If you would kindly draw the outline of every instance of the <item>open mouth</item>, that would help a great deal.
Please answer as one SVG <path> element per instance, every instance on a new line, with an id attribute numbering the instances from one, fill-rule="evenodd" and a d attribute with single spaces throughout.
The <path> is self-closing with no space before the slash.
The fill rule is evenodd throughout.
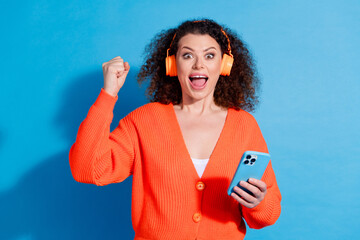
<path id="1" fill-rule="evenodd" d="M 189 77 L 190 82 L 192 87 L 197 90 L 199 90 L 203 89 L 206 85 L 208 78 L 206 75 L 195 74 L 191 74 Z"/>

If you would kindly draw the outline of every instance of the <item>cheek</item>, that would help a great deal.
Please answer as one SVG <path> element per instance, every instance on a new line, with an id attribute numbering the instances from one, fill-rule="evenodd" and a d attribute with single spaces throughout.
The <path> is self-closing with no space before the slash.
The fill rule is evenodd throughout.
<path id="1" fill-rule="evenodd" d="M 181 60 L 177 60 L 176 63 L 177 70 L 178 74 L 186 74 L 186 73 L 188 69 L 187 63 Z"/>
<path id="2" fill-rule="evenodd" d="M 190 67 L 185 64 L 182 63 L 178 64 L 177 65 L 177 73 L 179 81 L 184 83 L 188 81 L 189 70 L 190 71 L 191 71 L 191 66 L 190 69 L 188 68 Z"/>
<path id="3" fill-rule="evenodd" d="M 185 74 L 185 70 L 182 65 L 177 64 L 177 72 L 178 76 L 181 76 Z"/>
<path id="4" fill-rule="evenodd" d="M 220 76 L 221 60 L 221 59 L 217 61 L 215 61 L 210 65 L 209 66 L 209 72 L 210 70 L 212 74 L 217 74 L 215 75 L 219 74 Z"/>
<path id="5" fill-rule="evenodd" d="M 185 82 L 186 84 L 187 78 L 187 74 L 188 76 L 186 68 L 183 66 L 185 65 L 180 63 L 182 62 L 176 62 L 177 68 L 177 73 L 178 81 L 179 81 L 181 86 L 184 86 Z"/>

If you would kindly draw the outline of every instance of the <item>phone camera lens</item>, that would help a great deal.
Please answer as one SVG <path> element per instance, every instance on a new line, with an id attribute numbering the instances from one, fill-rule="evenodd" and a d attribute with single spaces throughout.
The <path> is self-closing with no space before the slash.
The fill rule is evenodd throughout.
<path id="1" fill-rule="evenodd" d="M 250 159 L 251 157 L 251 155 L 247 155 L 246 158 L 246 159 Z"/>
<path id="2" fill-rule="evenodd" d="M 252 162 L 250 163 L 253 163 L 257 160 L 254 158 L 253 157 L 250 161 Z"/>
<path id="3" fill-rule="evenodd" d="M 244 163 L 244 164 L 248 165 L 246 164 L 249 164 L 249 160 L 245 160 Z"/>

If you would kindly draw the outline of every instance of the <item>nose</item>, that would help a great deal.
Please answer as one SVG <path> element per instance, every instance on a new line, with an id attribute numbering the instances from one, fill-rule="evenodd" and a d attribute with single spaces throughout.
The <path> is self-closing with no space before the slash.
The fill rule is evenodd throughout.
<path id="1" fill-rule="evenodd" d="M 199 69 L 203 68 L 204 64 L 203 66 L 203 60 L 199 57 L 197 57 L 193 60 L 195 60 L 193 66 L 194 69 Z"/>

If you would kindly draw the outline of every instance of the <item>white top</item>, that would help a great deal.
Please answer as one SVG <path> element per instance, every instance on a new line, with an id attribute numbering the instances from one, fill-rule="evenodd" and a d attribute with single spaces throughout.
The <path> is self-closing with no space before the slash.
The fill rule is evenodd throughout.
<path id="1" fill-rule="evenodd" d="M 201 178 L 203 173 L 205 169 L 207 164 L 208 164 L 209 159 L 201 159 L 191 158 L 195 167 L 196 170 L 200 178 Z"/>

